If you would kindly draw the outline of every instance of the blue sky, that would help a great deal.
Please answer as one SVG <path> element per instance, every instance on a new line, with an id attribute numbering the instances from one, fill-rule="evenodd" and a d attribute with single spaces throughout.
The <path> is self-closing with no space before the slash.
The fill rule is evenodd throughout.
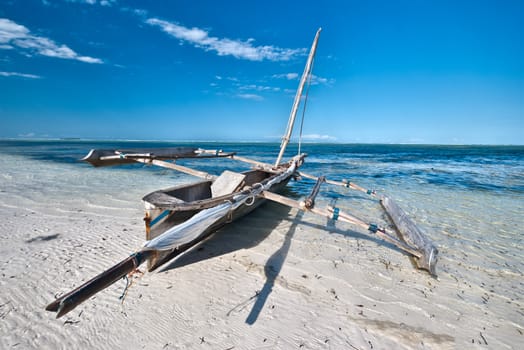
<path id="1" fill-rule="evenodd" d="M 313 70 L 314 78 L 309 94 L 304 132 L 306 140 L 324 142 L 475 144 L 524 144 L 524 1 L 287 1 L 197 1 L 3 0 L 0 4 L 0 138 L 52 138 L 69 137 L 115 139 L 274 141 L 282 136 L 310 45 L 318 28 L 323 27 Z"/>

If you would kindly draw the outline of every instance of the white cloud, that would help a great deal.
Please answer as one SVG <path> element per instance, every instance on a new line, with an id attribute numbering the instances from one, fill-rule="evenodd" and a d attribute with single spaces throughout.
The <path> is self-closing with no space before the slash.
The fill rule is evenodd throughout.
<path id="1" fill-rule="evenodd" d="M 271 77 L 275 78 L 280 79 L 284 78 L 288 80 L 294 80 L 298 79 L 299 76 L 298 73 L 285 73 L 283 74 L 276 74 Z"/>
<path id="2" fill-rule="evenodd" d="M 312 134 L 307 134 L 309 135 L 304 135 L 302 136 L 303 140 L 308 141 L 321 141 L 332 142 L 337 140 L 337 138 L 333 136 L 328 135 Z"/>
<path id="3" fill-rule="evenodd" d="M 92 5 L 96 5 L 98 4 L 102 6 L 111 6 L 116 3 L 116 0 L 65 0 L 68 2 L 78 3 L 82 3 Z"/>
<path id="4" fill-rule="evenodd" d="M 330 85 L 334 84 L 335 80 L 321 77 L 320 77 L 313 74 L 311 76 L 311 85 L 320 85 L 318 84 L 326 85 Z M 272 78 L 281 79 L 293 80 L 297 80 L 300 76 L 296 73 L 285 73 L 283 74 L 276 74 L 272 76 Z"/>
<path id="5" fill-rule="evenodd" d="M 245 41 L 214 37 L 210 36 L 208 31 L 195 27 L 189 28 L 170 22 L 155 18 L 151 18 L 145 21 L 148 24 L 159 27 L 168 34 L 184 42 L 187 42 L 206 51 L 214 51 L 220 56 L 224 56 L 229 55 L 239 59 L 243 59 L 255 61 L 269 60 L 272 61 L 289 61 L 293 56 L 305 54 L 305 49 L 288 49 L 271 46 L 253 46 L 254 39 L 249 39 Z"/>
<path id="6" fill-rule="evenodd" d="M 134 8 L 133 13 L 139 16 L 145 16 L 143 17 L 147 16 L 148 13 L 147 10 L 139 9 L 135 9 Z"/>
<path id="7" fill-rule="evenodd" d="M 263 97 L 259 95 L 253 94 L 237 94 L 236 96 L 240 98 L 245 99 L 257 101 L 262 101 L 263 99 Z"/>
<path id="8" fill-rule="evenodd" d="M 70 59 L 88 63 L 104 63 L 100 59 L 87 56 L 82 56 L 77 53 L 66 45 L 60 45 L 56 43 L 51 39 L 31 34 L 29 30 L 24 26 L 16 23 L 6 18 L 0 18 L 0 49 L 6 49 L 18 48 L 27 53 L 34 53 L 45 56 L 66 59 Z"/>
<path id="9" fill-rule="evenodd" d="M 280 88 L 276 87 L 267 86 L 252 84 L 248 84 L 250 85 L 240 85 L 239 88 L 240 90 L 244 90 L 259 91 L 259 92 L 266 91 L 280 91 Z"/>
<path id="10" fill-rule="evenodd" d="M 148 14 L 148 11 L 143 9 L 132 8 L 128 7 L 121 7 L 120 10 L 124 12 L 129 12 L 139 17 L 145 18 Z"/>
<path id="11" fill-rule="evenodd" d="M 30 74 L 14 72 L 8 72 L 0 71 L 0 76 L 9 77 L 20 77 L 34 79 L 38 79 L 42 78 L 41 76 Z"/>
<path id="12" fill-rule="evenodd" d="M 330 85 L 334 84 L 335 80 L 336 79 L 330 79 L 317 76 L 313 74 L 311 77 L 311 85 L 316 85 L 320 84 L 325 85 Z"/>

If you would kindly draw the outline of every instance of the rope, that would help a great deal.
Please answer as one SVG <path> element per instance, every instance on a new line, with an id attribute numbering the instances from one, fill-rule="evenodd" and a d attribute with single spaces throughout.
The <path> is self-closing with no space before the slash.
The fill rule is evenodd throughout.
<path id="1" fill-rule="evenodd" d="M 126 285 L 123 291 L 121 296 L 119 297 L 119 301 L 120 299 L 123 304 L 129 285 L 130 285 L 128 276 L 127 275 L 123 277 L 126 281 Z"/>
<path id="2" fill-rule="evenodd" d="M 133 261 L 135 269 L 123 277 L 126 281 L 126 285 L 121 296 L 120 295 L 119 300 L 121 300 L 122 305 L 123 304 L 127 295 L 127 293 L 129 289 L 132 285 L 134 281 L 134 276 L 138 274 L 139 274 L 141 277 L 144 273 L 138 269 L 138 264 L 136 256 L 138 254 L 142 254 L 140 252 L 134 253 L 130 256 L 134 257 Z"/>
<path id="3" fill-rule="evenodd" d="M 129 290 L 133 284 L 135 279 L 135 275 L 139 274 L 139 277 L 141 277 L 145 274 L 137 268 L 136 269 L 124 277 L 126 280 L 126 285 L 122 294 L 119 298 L 119 299 L 123 305 L 124 302 L 126 297 Z"/>
<path id="4" fill-rule="evenodd" d="M 300 155 L 301 151 L 301 147 L 303 130 L 303 126 L 305 117 L 305 113 L 307 104 L 308 96 L 311 84 L 312 78 L 312 74 L 311 72 L 313 71 L 314 61 L 315 57 L 313 57 L 311 64 L 310 73 L 308 79 L 308 84 L 304 101 L 304 103 L 301 120 L 300 131 L 298 146 L 298 153 L 296 154 Z"/>

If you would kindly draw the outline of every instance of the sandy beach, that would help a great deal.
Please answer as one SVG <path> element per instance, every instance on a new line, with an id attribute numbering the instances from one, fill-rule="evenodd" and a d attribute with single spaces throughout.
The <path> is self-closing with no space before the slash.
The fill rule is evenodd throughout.
<path id="1" fill-rule="evenodd" d="M 425 230 L 439 230 L 433 235 L 440 251 L 438 280 L 414 268 L 408 257 L 389 245 L 344 225 L 331 226 L 321 219 L 270 203 L 248 216 L 226 227 L 196 249 L 158 271 L 135 277 L 123 302 L 119 299 L 125 288 L 125 281 L 118 282 L 60 319 L 43 309 L 49 302 L 121 260 L 141 246 L 144 240 L 141 197 L 149 191 L 172 185 L 173 179 L 161 177 L 150 182 L 142 175 L 127 171 L 90 169 L 76 165 L 27 160 L 20 156 L 3 154 L 0 161 L 0 349 L 367 349 L 517 349 L 524 340 L 523 262 L 513 258 L 523 248 L 521 239 L 511 247 L 497 247 L 498 256 L 486 255 L 496 241 L 454 241 L 453 236 L 464 212 L 473 217 L 484 204 L 464 201 L 461 215 L 434 218 L 432 212 L 404 203 Z M 489 224 L 489 219 L 463 223 L 467 230 Z M 430 208 L 431 199 L 420 195 L 418 206 Z M 511 217 L 518 217 L 523 207 L 517 203 Z M 522 230 L 522 226 L 507 225 L 504 230 Z M 180 182 L 192 180 L 182 176 Z"/>

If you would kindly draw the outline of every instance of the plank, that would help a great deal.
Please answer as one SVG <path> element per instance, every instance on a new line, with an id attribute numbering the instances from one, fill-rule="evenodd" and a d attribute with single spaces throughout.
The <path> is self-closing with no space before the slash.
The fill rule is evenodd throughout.
<path id="1" fill-rule="evenodd" d="M 231 194 L 243 184 L 246 176 L 245 174 L 238 173 L 233 171 L 225 170 L 221 175 L 214 180 L 211 186 L 212 197 L 219 197 L 225 195 Z"/>

